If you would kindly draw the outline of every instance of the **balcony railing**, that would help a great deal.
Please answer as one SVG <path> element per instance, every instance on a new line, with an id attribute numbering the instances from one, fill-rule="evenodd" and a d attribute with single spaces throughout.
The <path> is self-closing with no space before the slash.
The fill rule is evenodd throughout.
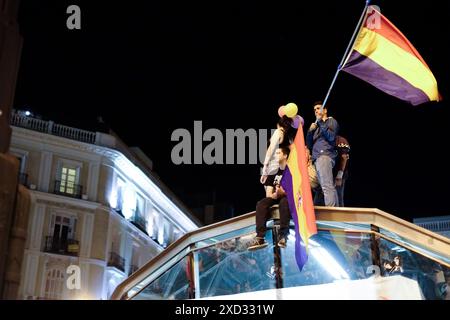
<path id="1" fill-rule="evenodd" d="M 24 186 L 28 187 L 28 174 L 20 172 L 19 175 L 18 180 L 20 185 L 21 183 Z"/>
<path id="2" fill-rule="evenodd" d="M 33 130 L 66 138 L 92 144 L 95 144 L 96 140 L 96 133 L 94 132 L 79 129 L 54 123 L 53 121 L 46 121 L 27 116 L 12 112 L 11 115 L 10 124 L 13 126 L 20 127 Z"/>
<path id="3" fill-rule="evenodd" d="M 108 261 L 107 265 L 110 266 L 114 267 L 122 271 L 123 273 L 125 270 L 125 259 L 118 254 L 114 252 L 110 252 L 109 260 Z"/>
<path id="4" fill-rule="evenodd" d="M 60 195 L 81 199 L 82 195 L 82 186 L 80 185 L 75 184 L 63 181 L 63 182 L 59 180 L 55 180 L 54 189 L 54 193 Z"/>
<path id="5" fill-rule="evenodd" d="M 79 245 L 79 241 L 72 239 L 66 239 L 56 238 L 52 236 L 47 236 L 46 239 L 45 243 L 44 252 L 54 253 L 59 254 L 75 256 L 78 256 L 80 247 Z"/>

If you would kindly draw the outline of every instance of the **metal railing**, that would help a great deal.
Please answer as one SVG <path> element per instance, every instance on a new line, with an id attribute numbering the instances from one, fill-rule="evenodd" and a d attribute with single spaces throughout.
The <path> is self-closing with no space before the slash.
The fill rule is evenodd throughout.
<path id="1" fill-rule="evenodd" d="M 68 182 L 57 180 L 55 180 L 54 189 L 54 194 L 62 195 L 79 199 L 81 199 L 82 195 L 82 187 L 81 185 L 73 184 Z"/>
<path id="2" fill-rule="evenodd" d="M 45 240 L 44 252 L 54 253 L 59 254 L 75 256 L 78 256 L 79 252 L 79 241 L 72 239 L 64 239 L 58 238 L 51 236 L 47 236 Z"/>
<path id="3" fill-rule="evenodd" d="M 421 227 L 429 230 L 435 232 L 440 232 L 449 231 L 450 229 L 450 219 L 444 221 L 428 222 L 424 222 L 416 223 L 417 225 Z"/>
<path id="4" fill-rule="evenodd" d="M 427 257 L 427 254 L 420 247 L 430 248 L 431 245 L 433 251 L 445 257 L 450 257 L 450 239 L 444 237 L 377 209 L 343 208 L 338 208 L 316 207 L 316 217 L 317 221 L 333 221 L 372 225 L 376 225 L 381 229 L 388 230 L 394 232 L 399 236 L 414 243 L 418 247 L 408 248 Z M 206 226 L 185 234 L 157 256 L 151 260 L 118 286 L 111 297 L 111 299 L 129 299 L 127 292 L 153 274 L 162 274 L 164 270 L 168 270 L 176 261 L 176 257 L 182 252 L 187 253 L 186 249 L 195 243 L 233 231 L 255 225 L 255 212 L 247 214 Z M 400 245 L 404 244 L 384 234 L 377 234 L 378 236 L 383 237 Z M 438 261 L 444 265 L 447 265 L 444 261 Z"/>
<path id="5" fill-rule="evenodd" d="M 114 267 L 123 272 L 125 272 L 125 259 L 115 252 L 110 252 L 110 255 L 107 264 L 107 266 L 111 266 Z"/>

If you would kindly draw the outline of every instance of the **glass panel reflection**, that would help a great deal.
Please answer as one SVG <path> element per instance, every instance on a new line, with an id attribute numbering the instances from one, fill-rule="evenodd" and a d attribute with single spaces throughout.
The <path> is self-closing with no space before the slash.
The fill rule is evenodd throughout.
<path id="1" fill-rule="evenodd" d="M 192 287 L 188 286 L 191 280 L 190 256 L 187 256 L 176 264 L 157 279 L 150 284 L 133 298 L 136 300 L 151 300 L 170 299 L 168 300 L 177 299 L 186 299 L 193 298 L 193 294 Z"/>
<path id="2" fill-rule="evenodd" d="M 358 280 L 370 278 L 374 275 L 372 270 L 377 269 L 382 277 L 387 277 L 399 275 L 417 281 L 424 299 L 439 300 L 450 300 L 449 286 L 450 282 L 450 269 L 430 259 L 387 240 L 378 237 L 372 241 L 372 235 L 367 233 L 334 231 L 320 231 L 310 239 L 308 261 L 300 273 L 295 260 L 295 235 L 292 229 L 287 247 L 281 250 L 281 256 L 283 275 L 283 288 L 291 287 L 332 283 L 339 280 Z M 379 262 L 374 261 L 375 255 L 379 255 Z"/>
<path id="3" fill-rule="evenodd" d="M 380 233 L 387 236 L 388 237 L 408 246 L 414 249 L 419 252 L 423 253 L 434 258 L 442 261 L 448 264 L 450 264 L 450 252 L 448 253 L 449 255 L 445 256 L 432 251 L 432 247 L 426 248 L 425 247 L 404 238 L 390 231 L 380 228 Z"/>
<path id="4" fill-rule="evenodd" d="M 320 231 L 309 239 L 309 250 L 308 261 L 300 273 L 295 260 L 295 235 L 293 229 L 288 239 L 287 247 L 281 250 L 281 257 L 283 272 L 283 287 L 289 287 L 311 285 L 330 283 L 337 280 L 356 279 L 365 279 L 371 275 L 366 273 L 367 268 L 372 264 L 372 259 L 370 243 L 370 235 L 362 233 L 346 233 L 335 231 Z"/>
<path id="5" fill-rule="evenodd" d="M 196 250 L 191 254 L 188 247 L 169 261 L 167 270 L 160 270 L 164 274 L 153 280 L 159 274 L 153 274 L 153 278 L 148 277 L 132 290 L 145 287 L 134 299 L 194 299 L 193 278 L 191 274 L 190 255 L 195 254 L 194 266 L 199 276 L 196 291 L 201 298 L 235 294 L 279 288 L 287 288 L 336 283 L 348 283 L 348 288 L 362 280 L 371 278 L 367 283 L 374 286 L 374 297 L 381 297 L 375 290 L 375 283 L 394 283 L 398 278 L 387 278 L 394 276 L 403 276 L 402 281 L 413 282 L 418 299 L 449 300 L 450 269 L 446 266 L 436 262 L 422 255 L 404 247 L 416 248 L 405 239 L 400 239 L 397 235 L 383 231 L 383 235 L 394 238 L 398 244 L 362 230 L 348 231 L 348 225 L 341 225 L 342 229 L 321 230 L 309 240 L 309 258 L 301 273 L 298 269 L 295 259 L 295 234 L 291 228 L 286 248 L 275 247 L 272 228 L 266 234 L 267 247 L 253 251 L 247 251 L 254 236 L 254 227 L 243 228 L 220 236 L 196 243 L 196 247 L 210 245 Z M 400 294 L 395 297 L 404 297 L 399 287 L 395 286 L 393 291 Z M 279 273 L 277 264 L 281 260 L 281 268 Z M 392 293 L 382 297 L 393 297 Z"/>
<path id="6" fill-rule="evenodd" d="M 272 231 L 266 231 L 266 240 L 269 245 L 265 248 L 254 251 L 248 251 L 247 249 L 250 243 L 253 238 L 254 234 L 219 243 L 215 245 L 198 251 L 200 282 L 200 297 L 206 297 L 235 294 L 245 292 L 249 292 L 275 288 L 276 286 L 272 235 Z"/>
<path id="7" fill-rule="evenodd" d="M 450 300 L 449 283 L 450 285 L 450 268 L 449 268 L 421 255 L 404 248 L 384 239 L 380 239 L 380 250 L 382 261 L 382 275 L 387 276 L 400 275 L 417 281 L 422 292 L 423 296 L 426 300 Z"/>
<path id="8" fill-rule="evenodd" d="M 224 240 L 233 238 L 250 234 L 250 233 L 254 233 L 255 227 L 254 225 L 247 227 L 236 230 L 213 237 L 197 242 L 195 246 L 198 248 L 200 248 L 223 241 Z"/>

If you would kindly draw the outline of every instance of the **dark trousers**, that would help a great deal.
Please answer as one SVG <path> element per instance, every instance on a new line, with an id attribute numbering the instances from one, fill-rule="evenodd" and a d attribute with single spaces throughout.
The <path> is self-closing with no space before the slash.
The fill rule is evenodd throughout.
<path id="1" fill-rule="evenodd" d="M 256 227 L 257 237 L 264 237 L 266 230 L 266 223 L 270 216 L 270 209 L 272 205 L 279 204 L 280 222 L 280 232 L 282 236 L 286 237 L 289 233 L 289 224 L 291 216 L 290 213 L 287 197 L 283 197 L 280 199 L 264 198 L 257 203 L 256 210 Z"/>

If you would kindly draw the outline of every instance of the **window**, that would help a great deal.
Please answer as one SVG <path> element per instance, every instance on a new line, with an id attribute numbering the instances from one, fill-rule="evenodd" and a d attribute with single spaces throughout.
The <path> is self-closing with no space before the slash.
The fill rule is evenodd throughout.
<path id="1" fill-rule="evenodd" d="M 130 275 L 135 272 L 138 268 L 140 264 L 139 265 L 140 258 L 140 254 L 139 245 L 134 243 L 133 242 L 132 248 L 132 252 L 131 263 L 129 271 L 129 275 Z"/>
<path id="2" fill-rule="evenodd" d="M 64 286 L 64 271 L 58 268 L 54 268 L 49 270 L 48 270 L 46 274 L 45 285 L 45 299 L 55 300 L 62 299 Z"/>
<path id="3" fill-rule="evenodd" d="M 145 203 L 144 198 L 142 198 L 139 194 L 137 197 L 136 212 L 136 214 L 141 216 L 145 218 Z"/>
<path id="4" fill-rule="evenodd" d="M 146 228 L 147 232 L 148 235 L 153 238 L 154 236 L 154 231 L 155 221 L 154 223 L 155 217 L 155 210 L 153 206 L 149 203 L 148 205 L 147 216 L 146 218 L 147 224 Z"/>
<path id="5" fill-rule="evenodd" d="M 53 230 L 53 237 L 54 239 L 58 239 L 63 241 L 67 241 L 68 239 L 72 239 L 74 234 L 75 229 L 76 219 L 63 216 L 56 216 L 54 225 Z"/>
<path id="6" fill-rule="evenodd" d="M 57 194 L 61 194 L 72 197 L 77 198 L 81 198 L 82 194 L 82 188 L 80 184 L 79 186 L 80 174 L 83 163 L 67 159 L 59 159 L 57 169 L 55 181 L 55 187 L 54 192 Z"/>
<path id="7" fill-rule="evenodd" d="M 69 194 L 74 194 L 78 191 L 76 189 L 77 175 L 77 170 L 73 168 L 69 168 L 64 166 L 61 171 L 60 182 L 59 192 Z"/>
<path id="8" fill-rule="evenodd" d="M 76 217 L 72 216 L 68 216 L 60 214 L 57 215 L 53 214 L 51 219 L 49 233 L 46 239 L 44 252 L 50 252 L 60 254 L 77 255 L 79 250 L 79 243 L 75 240 L 76 222 L 77 222 Z"/>
<path id="9" fill-rule="evenodd" d="M 122 212 L 126 219 L 132 219 L 134 216 L 137 206 L 137 196 L 133 186 L 131 184 L 127 184 L 123 190 L 123 193 L 121 194 L 122 198 Z"/>

